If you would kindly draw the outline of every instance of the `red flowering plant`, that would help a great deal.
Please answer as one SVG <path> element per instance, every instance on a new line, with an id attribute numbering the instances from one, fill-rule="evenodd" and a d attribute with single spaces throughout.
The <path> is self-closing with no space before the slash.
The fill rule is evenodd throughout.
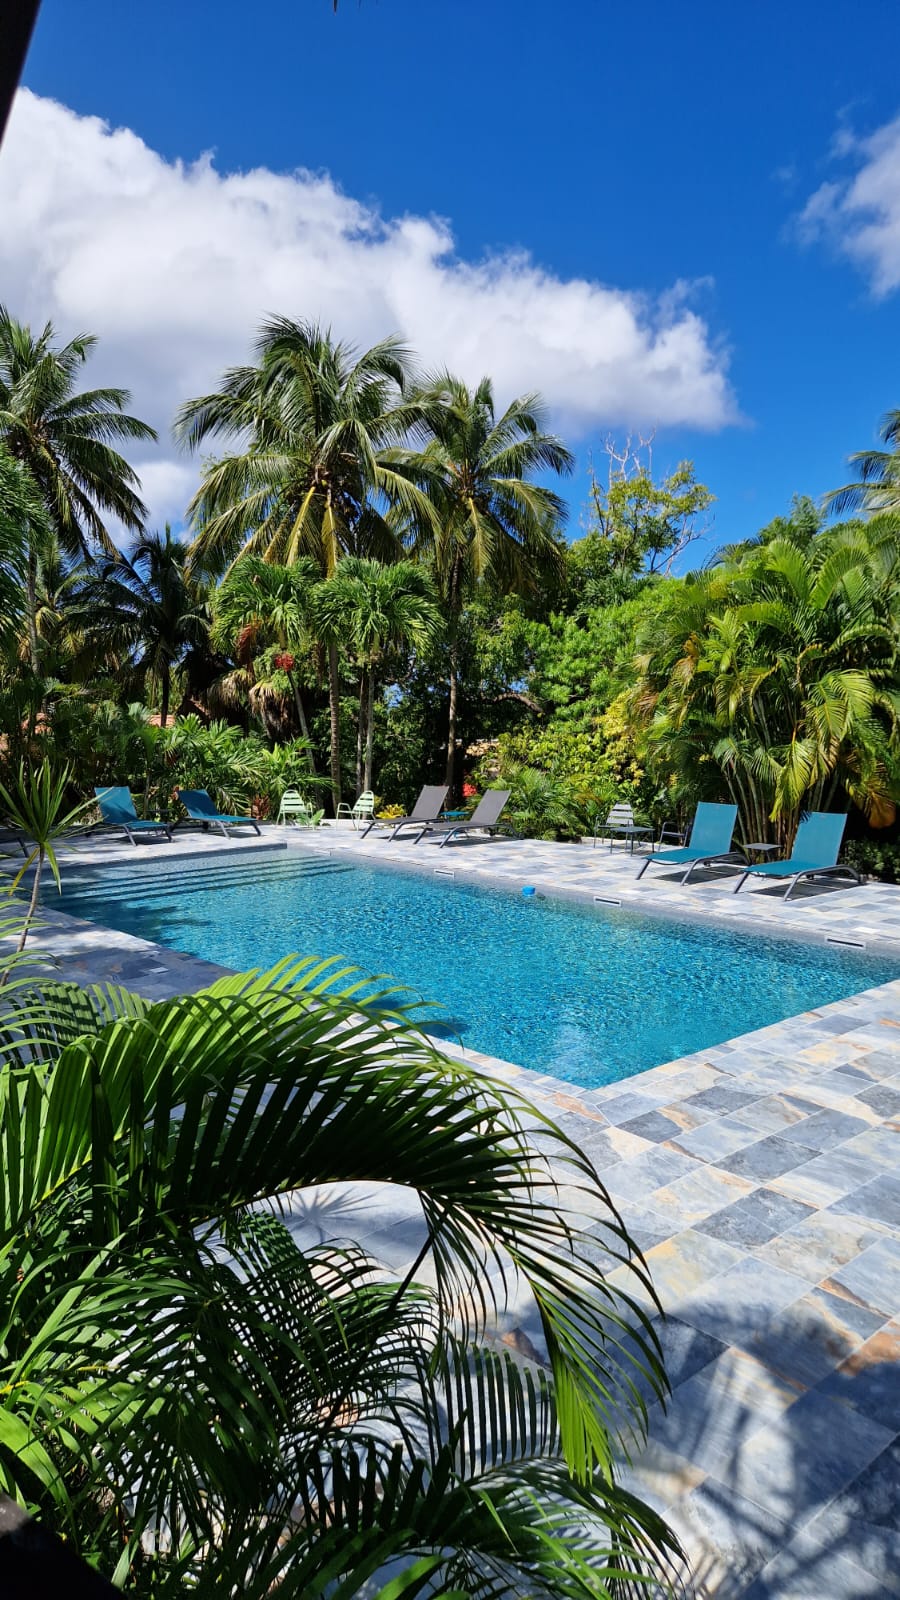
<path id="1" fill-rule="evenodd" d="M 295 656 L 288 652 L 278 652 L 273 657 L 273 664 L 275 668 L 290 673 L 294 668 L 296 660 Z"/>

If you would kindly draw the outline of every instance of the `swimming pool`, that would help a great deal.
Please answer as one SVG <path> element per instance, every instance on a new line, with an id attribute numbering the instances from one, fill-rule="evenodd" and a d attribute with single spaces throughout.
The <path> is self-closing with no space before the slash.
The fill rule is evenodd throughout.
<path id="1" fill-rule="evenodd" d="M 377 866 L 358 866 L 293 851 L 285 857 L 170 866 L 142 861 L 138 871 L 107 867 L 68 877 L 62 898 L 48 892 L 47 905 L 235 969 L 268 965 L 290 952 L 344 956 L 370 973 L 387 973 L 440 1005 L 441 1032 L 475 1049 L 593 1088 L 900 976 L 900 958 L 622 911 L 460 884 L 449 879 Z"/>

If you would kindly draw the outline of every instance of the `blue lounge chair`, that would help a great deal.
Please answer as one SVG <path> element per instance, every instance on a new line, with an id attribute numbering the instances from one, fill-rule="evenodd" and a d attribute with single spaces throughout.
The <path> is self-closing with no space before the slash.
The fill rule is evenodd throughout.
<path id="1" fill-rule="evenodd" d="M 638 880 L 650 864 L 684 865 L 685 870 L 679 882 L 686 883 L 696 867 L 733 861 L 732 836 L 737 817 L 737 805 L 701 802 L 697 806 L 689 840 L 686 846 L 662 851 L 647 857 L 637 875 Z"/>
<path id="2" fill-rule="evenodd" d="M 135 847 L 137 843 L 136 834 L 163 834 L 170 843 L 173 834 L 168 822 L 138 819 L 128 787 L 113 787 L 99 788 L 95 787 L 94 791 L 104 824 L 121 827 Z"/>
<path id="3" fill-rule="evenodd" d="M 837 860 L 842 841 L 847 818 L 845 813 L 810 812 L 799 823 L 790 859 L 747 866 L 735 887 L 735 894 L 739 891 L 748 876 L 758 876 L 774 881 L 790 879 L 784 898 L 786 902 L 801 879 L 843 874 L 858 884 L 863 881 L 856 869 L 848 864 L 839 865 Z"/>
<path id="4" fill-rule="evenodd" d="M 190 819 L 201 824 L 204 828 L 219 827 L 227 838 L 229 827 L 252 826 L 259 837 L 261 831 L 254 817 L 225 814 L 217 810 L 207 790 L 193 791 L 180 789 L 175 791 Z"/>

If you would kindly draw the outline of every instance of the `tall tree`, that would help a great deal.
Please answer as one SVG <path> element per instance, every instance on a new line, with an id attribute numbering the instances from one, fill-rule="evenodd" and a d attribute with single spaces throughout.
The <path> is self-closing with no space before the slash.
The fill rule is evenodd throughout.
<path id="1" fill-rule="evenodd" d="M 287 654 L 306 652 L 315 641 L 313 598 L 320 575 L 318 565 L 310 558 L 301 558 L 289 567 L 267 562 L 258 556 L 244 555 L 229 571 L 214 593 L 214 637 L 236 653 L 240 661 L 263 647 L 276 644 Z M 301 734 L 309 742 L 309 728 L 303 699 L 295 668 L 285 668 L 291 687 Z M 307 754 L 310 773 L 315 776 L 315 757 L 310 743 Z"/>
<path id="2" fill-rule="evenodd" d="M 0 442 L 0 652 L 5 655 L 14 651 L 18 636 L 18 629 L 24 614 L 25 583 L 29 545 L 44 522 L 43 508 L 33 480 L 23 464 L 15 460 Z"/>
<path id="3" fill-rule="evenodd" d="M 38 334 L 16 320 L 4 306 L 0 306 L 0 437 L 12 455 L 27 466 L 66 555 L 88 559 L 97 547 L 113 555 L 115 548 L 103 517 L 110 516 L 127 529 L 141 531 L 147 510 L 138 495 L 139 477 L 113 444 L 126 440 L 156 440 L 154 429 L 124 411 L 130 397 L 127 390 L 113 387 L 76 391 L 77 376 L 98 342 L 93 335 L 79 335 L 64 345 L 56 345 L 54 327 L 48 322 Z M 37 553 L 33 546 L 29 549 L 27 581 L 29 615 L 34 613 Z"/>
<path id="4" fill-rule="evenodd" d="M 558 531 L 566 516 L 566 505 L 554 491 L 532 480 L 538 473 L 570 474 L 574 458 L 558 437 L 546 431 L 543 405 L 535 394 L 514 399 L 500 417 L 496 418 L 491 380 L 484 377 L 474 390 L 450 374 L 442 374 L 412 397 L 422 416 L 416 422 L 428 439 L 422 451 L 394 451 L 389 458 L 418 481 L 431 497 L 435 513 L 419 523 L 415 536 L 417 549 L 430 560 L 441 596 L 449 633 L 449 697 L 446 780 L 451 787 L 455 781 L 458 704 L 458 625 L 467 593 L 480 584 L 495 583 L 504 591 L 539 589 L 542 572 L 560 565 L 562 554 Z"/>
<path id="5" fill-rule="evenodd" d="M 97 644 L 109 658 L 128 664 L 140 676 L 154 680 L 159 688 L 161 725 L 167 726 L 173 673 L 194 652 L 203 651 L 209 635 L 209 612 L 204 585 L 188 571 L 186 546 L 173 537 L 168 524 L 164 533 L 144 534 L 128 557 L 121 555 L 86 580 L 73 611 L 86 636 Z"/>
<path id="6" fill-rule="evenodd" d="M 357 791 L 372 789 L 373 776 L 374 722 L 378 671 L 385 652 L 392 647 L 416 648 L 429 644 L 439 631 L 440 615 L 430 579 L 422 567 L 407 559 L 386 565 L 371 558 L 347 557 L 340 563 L 330 579 L 319 586 L 315 602 L 316 611 L 330 636 L 344 638 L 360 669 L 357 751 Z"/>
<path id="7" fill-rule="evenodd" d="M 884 449 L 859 451 L 848 457 L 848 463 L 856 474 L 855 479 L 825 497 L 826 510 L 841 514 L 856 509 L 868 514 L 900 511 L 900 408 L 888 412 L 882 420 L 879 433 Z"/>
<path id="8" fill-rule="evenodd" d="M 316 325 L 277 318 L 262 325 L 256 344 L 256 364 L 227 371 L 219 391 L 187 402 L 176 416 L 175 436 L 191 450 L 214 438 L 238 443 L 238 451 L 208 464 L 188 513 L 195 531 L 193 559 L 221 567 L 246 552 L 285 565 L 306 554 L 318 562 L 322 576 L 328 578 L 343 555 L 393 557 L 400 549 L 388 512 L 394 506 L 426 525 L 432 511 L 404 465 L 389 460 L 389 448 L 406 435 L 416 411 L 402 403 L 411 372 L 409 353 L 397 338 L 386 339 L 360 355 Z M 339 650 L 334 640 L 328 648 L 332 798 L 336 809 L 341 791 Z"/>

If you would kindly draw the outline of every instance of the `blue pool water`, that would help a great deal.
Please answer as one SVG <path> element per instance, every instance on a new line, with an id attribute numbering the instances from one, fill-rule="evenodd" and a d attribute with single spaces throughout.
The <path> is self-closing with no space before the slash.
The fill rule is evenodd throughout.
<path id="1" fill-rule="evenodd" d="M 882 955 L 722 929 L 454 883 L 448 879 L 292 854 L 290 860 L 257 858 L 245 862 L 166 867 L 142 861 L 139 870 L 106 869 L 69 878 L 61 902 L 49 894 L 47 904 L 234 969 L 272 964 L 286 953 L 342 955 L 370 973 L 386 973 L 441 1005 L 442 1031 L 475 1049 L 584 1085 L 595 1087 L 900 976 L 900 963 Z"/>

